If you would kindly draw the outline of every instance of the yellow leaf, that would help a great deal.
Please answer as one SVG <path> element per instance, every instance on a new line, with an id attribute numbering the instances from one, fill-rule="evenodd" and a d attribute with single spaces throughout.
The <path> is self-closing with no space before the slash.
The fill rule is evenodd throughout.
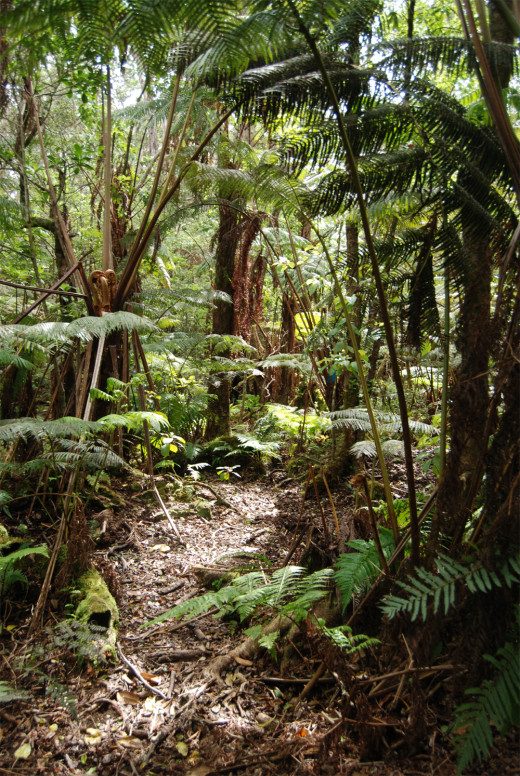
<path id="1" fill-rule="evenodd" d="M 52 732 L 56 732 L 58 729 L 58 725 L 57 723 L 53 723 L 49 725 L 49 730 Z"/>
<path id="2" fill-rule="evenodd" d="M 95 745 L 101 742 L 101 733 L 99 730 L 92 728 L 87 728 L 87 735 L 84 736 L 84 739 L 87 744 Z"/>
<path id="3" fill-rule="evenodd" d="M 180 741 L 176 743 L 177 752 L 178 751 L 183 757 L 187 757 L 188 753 L 189 753 L 189 749 L 187 745 L 184 741 Z"/>
<path id="4" fill-rule="evenodd" d="M 157 544 L 152 547 L 151 550 L 157 552 L 166 553 L 170 551 L 170 546 L 166 544 Z"/>
<path id="5" fill-rule="evenodd" d="M 18 747 L 14 753 L 14 757 L 17 759 L 27 759 L 31 754 L 32 749 L 30 743 L 24 743 Z"/>

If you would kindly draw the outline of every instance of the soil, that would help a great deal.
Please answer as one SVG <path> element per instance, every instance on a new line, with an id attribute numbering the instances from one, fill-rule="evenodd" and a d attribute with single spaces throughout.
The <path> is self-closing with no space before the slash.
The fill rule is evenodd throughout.
<path id="1" fill-rule="evenodd" d="M 238 623 L 216 618 L 212 610 L 190 619 L 167 619 L 154 625 L 149 622 L 170 608 L 214 588 L 212 584 L 228 570 L 271 572 L 283 565 L 292 549 L 291 564 L 317 559 L 330 564 L 338 554 L 337 531 L 327 493 L 320 497 L 323 513 L 314 496 L 302 504 L 302 484 L 276 470 L 264 478 L 206 482 L 196 486 L 193 493 L 171 495 L 166 479 L 158 483 L 176 530 L 171 526 L 149 489 L 147 478 L 120 485 L 119 505 L 88 516 L 96 532 L 95 566 L 103 573 L 119 604 L 120 624 L 117 656 L 95 666 L 88 659 L 80 662 L 72 647 L 73 636 L 54 627 L 63 617 L 61 595 L 50 595 L 45 630 L 30 642 L 26 637 L 32 606 L 38 591 L 35 585 L 27 591 L 25 600 L 14 600 L 3 607 L 1 679 L 28 693 L 26 698 L 0 704 L 0 774 L 36 774 L 118 776 L 181 774 L 188 776 L 292 776 L 310 774 L 361 776 L 456 776 L 453 751 L 441 728 L 446 724 L 441 703 L 427 711 L 423 734 L 412 741 L 405 735 L 412 712 L 400 699 L 399 682 L 380 693 L 352 694 L 353 683 L 378 688 L 377 661 L 363 654 L 344 660 L 307 624 L 292 642 L 292 655 L 283 655 L 281 645 L 244 659 L 237 654 L 222 672 L 215 672 L 216 659 L 234 654 L 246 637 Z M 517 739 L 512 736 L 493 750 L 486 765 L 466 771 L 481 776 L 520 774 Z M 342 541 L 362 536 L 367 527 L 357 513 L 351 489 L 333 493 Z M 437 696 L 442 677 L 430 676 L 420 681 L 424 703 Z"/>

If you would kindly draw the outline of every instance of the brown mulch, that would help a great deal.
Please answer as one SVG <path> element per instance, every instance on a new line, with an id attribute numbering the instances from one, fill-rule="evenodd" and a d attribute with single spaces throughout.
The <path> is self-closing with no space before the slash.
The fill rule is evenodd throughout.
<path id="1" fill-rule="evenodd" d="M 94 560 L 117 596 L 120 610 L 119 658 L 95 670 L 89 663 L 79 667 L 75 655 L 56 639 L 53 627 L 61 617 L 59 600 L 50 598 L 47 628 L 33 644 L 26 643 L 30 598 L 6 609 L 2 628 L 0 678 L 30 693 L 26 699 L 0 705 L 0 774 L 36 774 L 118 776 L 181 774 L 188 776 L 292 776 L 310 774 L 358 776 L 455 776 L 454 759 L 435 717 L 411 751 L 404 739 L 406 708 L 394 708 L 393 717 L 383 705 L 393 698 L 377 698 L 361 717 L 351 709 L 341 671 L 325 671 L 308 694 L 301 692 L 321 664 L 323 654 L 312 648 L 312 633 L 304 645 L 297 644 L 287 669 L 280 675 L 280 661 L 265 653 L 252 660 L 237 658 L 232 667 L 218 678 L 209 670 L 214 659 L 228 654 L 245 639 L 239 625 L 205 613 L 191 621 L 169 619 L 151 626 L 150 621 L 171 607 L 210 589 L 212 581 L 228 569 L 271 571 L 282 565 L 298 534 L 305 529 L 290 562 L 297 565 L 313 543 L 333 559 L 338 550 L 328 495 L 321 496 L 331 545 L 324 542 L 321 512 L 314 498 L 305 503 L 300 524 L 301 485 L 280 471 L 260 480 L 214 481 L 196 488 L 196 501 L 183 502 L 164 490 L 164 499 L 184 543 L 180 542 L 149 492 L 147 479 L 143 478 L 141 493 L 122 486 L 122 504 L 98 519 L 106 530 L 98 537 Z M 466 772 L 483 776 L 520 774 L 517 741 L 512 737 L 496 747 L 486 765 Z M 354 499 L 348 487 L 333 493 L 344 539 L 362 535 L 363 525 L 354 521 Z M 365 666 L 354 661 L 348 670 L 364 677 Z M 147 686 L 136 677 L 135 668 Z"/>

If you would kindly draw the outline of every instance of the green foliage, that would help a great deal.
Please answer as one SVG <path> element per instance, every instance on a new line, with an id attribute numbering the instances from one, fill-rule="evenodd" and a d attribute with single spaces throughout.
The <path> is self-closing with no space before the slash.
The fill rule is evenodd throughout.
<path id="1" fill-rule="evenodd" d="M 378 639 L 367 636 L 363 634 L 354 634 L 349 625 L 342 625 L 334 627 L 327 627 L 323 620 L 319 618 L 318 623 L 323 634 L 327 638 L 339 649 L 347 656 L 376 646 L 381 643 Z"/>
<path id="2" fill-rule="evenodd" d="M 441 553 L 436 560 L 437 573 L 420 567 L 415 569 L 416 577 L 409 577 L 408 583 L 397 580 L 397 584 L 409 595 L 405 598 L 391 594 L 384 599 L 381 608 L 390 619 L 401 613 L 409 613 L 413 622 L 420 614 L 425 622 L 428 615 L 428 605 L 433 602 L 433 613 L 437 614 L 442 602 L 445 616 L 456 601 L 457 585 L 466 587 L 470 593 L 486 593 L 496 587 L 501 587 L 505 584 L 509 589 L 520 581 L 520 553 L 501 561 L 496 570 L 487 570 L 479 559 L 471 560 L 464 564 Z"/>
<path id="3" fill-rule="evenodd" d="M 381 571 L 379 558 L 376 546 L 373 539 L 366 541 L 357 538 L 346 543 L 354 552 L 342 553 L 338 559 L 334 576 L 343 600 L 343 610 L 349 605 L 353 595 L 367 590 Z M 380 526 L 379 531 L 381 545 L 386 558 L 390 558 L 395 546 L 392 530 Z"/>
<path id="4" fill-rule="evenodd" d="M 485 660 L 492 664 L 495 670 L 494 679 L 486 679 L 479 687 L 466 690 L 466 695 L 472 696 L 470 700 L 458 706 L 455 711 L 455 717 L 451 727 L 454 737 L 458 763 L 459 774 L 476 759 L 486 759 L 493 744 L 493 733 L 491 725 L 503 736 L 511 727 L 520 725 L 520 652 L 517 641 L 507 643 L 497 651 L 496 656 L 484 655 Z"/>
<path id="5" fill-rule="evenodd" d="M 29 693 L 23 690 L 19 690 L 13 687 L 6 681 L 0 680 L 0 703 L 8 703 L 17 700 L 24 700 L 29 697 Z"/>
<path id="6" fill-rule="evenodd" d="M 371 426 L 367 411 L 361 407 L 342 410 L 338 410 L 328 414 L 332 421 L 331 429 L 337 429 L 346 427 L 358 431 L 371 433 Z M 402 433 L 402 425 L 399 416 L 394 414 L 381 411 L 375 411 L 376 420 L 378 421 L 378 427 L 381 435 L 387 435 L 395 433 Z M 410 419 L 409 421 L 410 429 L 413 433 L 424 435 L 428 434 L 432 435 L 438 434 L 438 430 L 434 426 Z"/>
<path id="7" fill-rule="evenodd" d="M 188 616 L 194 617 L 216 607 L 219 616 L 237 614 L 241 622 L 249 618 L 259 609 L 270 609 L 280 613 L 289 615 L 297 621 L 305 618 L 313 604 L 320 600 L 327 594 L 332 576 L 332 569 L 325 569 L 309 575 L 303 567 L 287 566 L 275 571 L 269 580 L 262 572 L 252 572 L 239 577 L 226 586 L 217 591 L 212 591 L 178 605 L 162 614 L 147 625 L 153 624 L 174 617 Z"/>
<path id="8" fill-rule="evenodd" d="M 0 555 L 0 601 L 7 589 L 17 583 L 27 584 L 27 578 L 16 566 L 22 559 L 32 555 L 38 555 L 48 557 L 48 549 L 43 546 L 35 547 L 22 547 L 11 552 L 5 555 Z"/>

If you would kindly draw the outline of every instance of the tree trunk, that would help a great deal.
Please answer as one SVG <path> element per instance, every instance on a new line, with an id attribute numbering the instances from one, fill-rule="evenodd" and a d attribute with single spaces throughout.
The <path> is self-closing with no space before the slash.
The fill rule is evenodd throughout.
<path id="1" fill-rule="evenodd" d="M 477 231 L 477 216 L 470 211 L 462 213 L 464 225 L 463 239 L 467 263 L 467 276 L 460 309 L 457 345 L 461 358 L 451 396 L 451 444 L 444 474 L 439 484 L 436 518 L 432 538 L 437 539 L 439 531 L 451 537 L 454 548 L 461 542 L 484 474 L 488 441 L 493 426 L 489 422 L 489 402 L 488 373 L 493 340 L 498 335 L 493 330 L 490 314 L 492 273 L 491 268 L 492 259 L 489 236 Z M 513 34 L 504 21 L 497 4 L 492 1 L 489 5 L 491 35 L 496 42 L 509 43 L 513 42 Z M 501 89 L 508 85 L 511 69 L 506 58 L 495 70 L 495 77 Z M 502 440 L 492 443 L 494 447 L 505 445 L 510 450 L 511 445 Z M 496 469 L 496 456 L 490 455 L 495 460 L 493 477 L 500 476 Z M 505 0 L 511 8 L 511 0 Z M 488 471 L 491 472 L 488 455 Z"/>
<path id="2" fill-rule="evenodd" d="M 219 211 L 219 228 L 217 245 L 214 287 L 216 291 L 225 292 L 232 300 L 233 296 L 232 280 L 234 273 L 239 234 L 237 212 L 226 202 L 222 202 Z M 210 379 L 209 392 L 214 396 L 210 400 L 208 407 L 208 417 L 205 436 L 210 440 L 216 437 L 229 434 L 230 430 L 230 381 L 217 373 Z M 234 304 L 227 301 L 216 299 L 212 317 L 212 334 L 234 334 Z M 228 357 L 230 351 L 220 352 L 221 356 Z"/>

